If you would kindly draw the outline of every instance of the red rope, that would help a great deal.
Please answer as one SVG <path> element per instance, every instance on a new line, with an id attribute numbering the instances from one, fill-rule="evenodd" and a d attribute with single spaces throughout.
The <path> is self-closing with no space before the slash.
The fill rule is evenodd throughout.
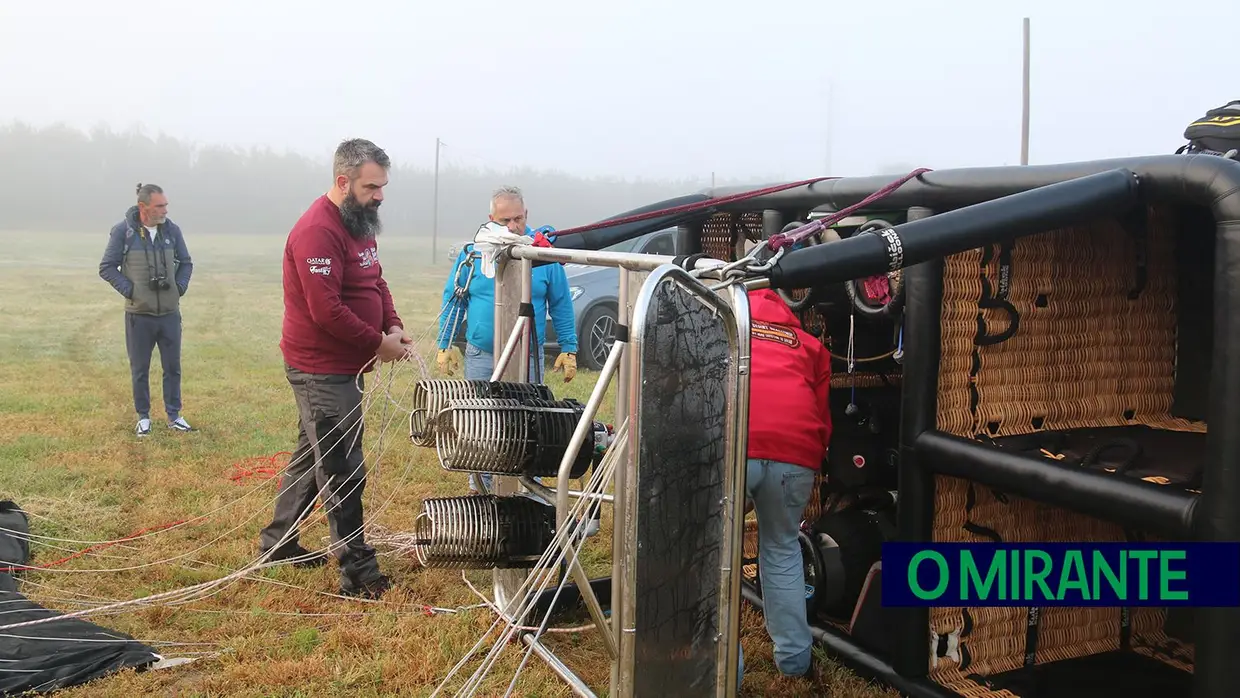
<path id="1" fill-rule="evenodd" d="M 232 471 L 228 476 L 234 483 L 239 485 L 244 484 L 253 479 L 267 480 L 276 477 L 287 461 L 283 465 L 277 461 L 282 456 L 293 457 L 291 452 L 283 451 L 266 457 L 254 457 L 233 464 Z"/>
<path id="2" fill-rule="evenodd" d="M 556 238 L 663 217 L 703 210 L 722 205 L 739 202 L 833 179 L 839 177 L 818 177 L 790 183 L 773 186 L 639 214 L 588 224 L 554 232 L 552 235 Z M 860 209 L 884 198 L 904 184 L 918 176 L 932 170 L 928 168 L 919 168 L 872 194 L 861 201 L 838 212 L 815 222 L 818 226 L 815 230 L 824 228 Z M 772 236 L 769 242 L 771 249 L 778 249 L 777 245 L 788 244 L 786 234 Z"/>
<path id="3" fill-rule="evenodd" d="M 551 233 L 556 239 L 568 235 L 578 234 L 598 229 L 633 223 L 655 218 L 707 209 L 720 205 L 742 201 L 820 182 L 839 178 L 835 177 L 819 177 L 706 200 L 615 219 L 597 222 Z"/>
<path id="4" fill-rule="evenodd" d="M 292 457 L 292 452 L 282 451 L 269 456 L 250 458 L 233 464 L 229 479 L 240 485 L 253 478 L 266 480 L 276 477 L 285 464 L 278 463 L 280 456 Z M 94 551 L 109 547 L 138 538 L 148 533 L 167 529 L 185 523 L 203 518 L 198 516 L 198 519 L 180 520 L 138 530 L 123 538 L 89 546 L 77 552 L 52 562 L 41 565 L 17 565 L 0 568 L 0 573 L 24 570 L 36 570 L 47 569 L 58 566 Z"/>
<path id="5" fill-rule="evenodd" d="M 0 572 L 10 572 L 22 570 L 38 570 L 47 569 L 58 566 L 96 550 L 107 548 L 134 539 L 151 532 L 167 529 L 184 523 L 188 520 L 180 520 L 138 530 L 123 538 L 90 546 L 70 555 L 46 564 L 30 566 L 24 565 L 18 565 L 0 568 Z"/>
<path id="6" fill-rule="evenodd" d="M 888 196 L 909 181 L 932 170 L 928 168 L 919 168 L 876 191 L 859 202 L 818 220 L 799 229 L 771 236 L 768 240 L 768 245 L 771 250 L 777 250 L 781 247 L 789 246 L 813 233 L 824 229 L 850 215 L 854 212 L 870 205 Z"/>

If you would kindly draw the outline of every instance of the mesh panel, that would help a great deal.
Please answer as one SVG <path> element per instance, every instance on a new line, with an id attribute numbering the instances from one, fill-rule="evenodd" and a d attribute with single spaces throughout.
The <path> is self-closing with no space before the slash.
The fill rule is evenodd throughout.
<path id="1" fill-rule="evenodd" d="M 735 232 L 732 214 L 722 213 L 713 215 L 703 223 L 701 235 L 701 252 L 713 258 L 729 262 L 735 260 L 734 249 L 734 236 Z"/>

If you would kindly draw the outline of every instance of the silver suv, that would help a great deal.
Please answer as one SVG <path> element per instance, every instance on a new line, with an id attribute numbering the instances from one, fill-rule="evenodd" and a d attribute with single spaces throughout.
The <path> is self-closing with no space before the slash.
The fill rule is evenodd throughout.
<path id="1" fill-rule="evenodd" d="M 618 315 L 619 270 L 615 268 L 573 264 L 566 264 L 565 267 L 577 322 L 578 345 L 578 366 L 595 370 L 601 369 L 614 341 Z M 676 228 L 668 228 L 647 234 L 604 248 L 608 251 L 666 255 L 676 255 Z M 546 349 L 558 353 L 554 329 L 548 317 L 546 333 Z"/>

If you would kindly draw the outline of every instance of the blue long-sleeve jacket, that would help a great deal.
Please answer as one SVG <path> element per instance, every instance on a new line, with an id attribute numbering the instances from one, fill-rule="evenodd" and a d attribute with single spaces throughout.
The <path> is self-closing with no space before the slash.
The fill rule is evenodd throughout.
<path id="1" fill-rule="evenodd" d="M 440 317 L 438 343 L 440 349 L 447 349 L 453 340 L 456 327 L 463 322 L 466 326 L 466 339 L 468 343 L 486 352 L 492 352 L 494 345 L 494 280 L 481 275 L 477 259 L 470 265 L 464 264 L 472 251 L 472 244 L 464 247 L 456 259 L 443 291 L 443 311 Z M 535 320 L 534 324 L 539 347 L 545 343 L 545 319 L 549 311 L 561 351 L 565 353 L 576 353 L 578 346 L 575 317 L 567 276 L 562 265 L 553 263 L 532 268 L 532 299 Z M 468 288 L 462 300 L 454 301 L 456 289 L 464 286 L 468 279 Z M 527 226 L 525 234 L 533 237 L 536 231 Z M 546 233 L 552 231 L 548 226 L 537 230 Z"/>

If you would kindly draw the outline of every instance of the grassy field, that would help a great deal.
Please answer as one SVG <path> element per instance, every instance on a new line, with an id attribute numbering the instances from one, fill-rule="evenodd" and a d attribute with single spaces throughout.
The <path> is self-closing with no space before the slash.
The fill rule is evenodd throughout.
<path id="1" fill-rule="evenodd" d="M 48 565 L 88 546 L 183 519 L 189 524 L 84 554 L 55 567 L 25 574 L 23 589 L 34 601 L 64 612 L 150 595 L 216 579 L 254 561 L 258 531 L 269 519 L 276 481 L 233 477 L 263 458 L 291 449 L 296 437 L 296 410 L 282 372 L 278 343 L 281 310 L 280 265 L 283 237 L 191 237 L 196 269 L 184 303 L 183 414 L 198 430 L 185 435 L 162 429 L 159 359 L 152 359 L 153 435 L 135 439 L 120 298 L 96 273 L 106 234 L 6 235 L 10 252 L 0 263 L 0 498 L 11 498 L 32 515 L 34 565 Z M 381 548 L 381 566 L 398 587 L 376 603 L 337 597 L 335 566 L 302 572 L 286 566 L 254 573 L 187 604 L 131 608 L 88 618 L 153 644 L 167 657 L 197 657 L 185 666 L 144 673 L 127 672 L 63 693 L 67 696 L 428 696 L 494 619 L 485 607 L 428 615 L 423 607 L 458 608 L 479 603 L 457 571 L 420 569 L 414 560 Z M 409 531 L 423 498 L 464 494 L 466 476 L 442 471 L 432 452 L 409 445 L 403 412 L 380 394 L 367 417 L 370 478 L 366 491 L 367 520 L 379 531 Z M 445 268 L 428 268 L 429 250 L 402 238 L 382 241 L 382 256 L 399 311 L 430 357 L 430 324 L 437 314 Z M 760 616 L 746 607 L 742 634 L 747 664 L 743 695 L 891 696 L 829 663 L 818 686 L 777 677 Z M 560 634 L 546 641 L 601 696 L 607 689 L 609 665 L 596 636 Z M 565 685 L 535 657 L 521 674 L 514 693 L 525 696 L 569 696 Z M 521 657 L 513 645 L 478 693 L 502 696 Z M 604 534 L 590 541 L 588 558 L 594 573 L 608 568 L 610 516 L 604 513 Z M 307 547 L 325 547 L 327 527 L 318 511 L 301 535 Z M 556 384 L 557 397 L 586 398 L 595 376 L 583 371 L 569 387 Z M 412 366 L 393 380 L 392 394 L 398 398 L 420 374 Z M 479 588 L 489 593 L 489 573 L 469 573 Z"/>

